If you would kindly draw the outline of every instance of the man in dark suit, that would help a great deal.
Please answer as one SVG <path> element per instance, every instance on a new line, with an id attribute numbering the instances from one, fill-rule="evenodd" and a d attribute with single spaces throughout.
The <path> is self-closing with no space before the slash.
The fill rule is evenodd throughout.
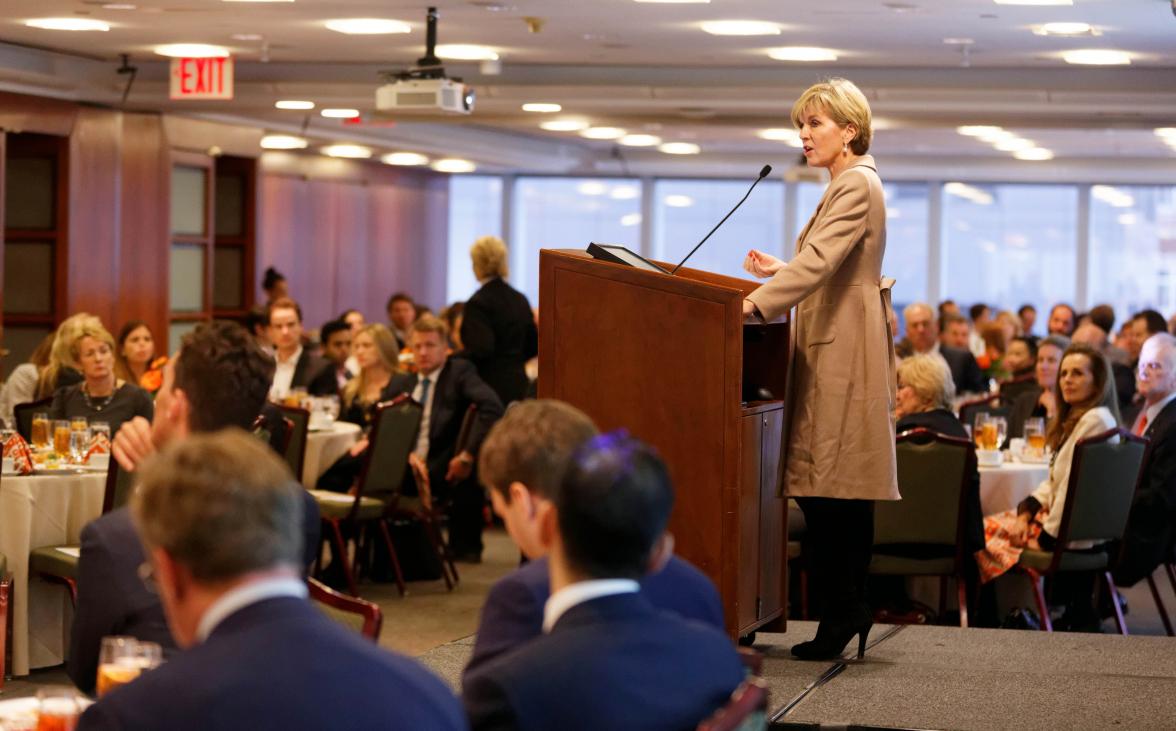
<path id="1" fill-rule="evenodd" d="M 442 682 L 413 660 L 388 652 L 326 616 L 307 601 L 307 587 L 299 569 L 302 556 L 302 490 L 280 458 L 244 430 L 228 429 L 171 443 L 143 466 L 131 507 L 137 532 L 146 547 L 150 580 L 159 592 L 169 624 L 183 652 L 96 702 L 81 717 L 78 730 L 124 729 L 181 731 L 238 728 L 258 731 L 296 729 L 370 731 L 465 728 L 459 704 Z"/>
<path id="2" fill-rule="evenodd" d="M 1132 431 L 1149 439 L 1151 443 L 1135 496 L 1123 542 L 1123 553 L 1114 573 L 1115 582 L 1121 586 L 1130 586 L 1150 575 L 1170 550 L 1176 529 L 1176 338 L 1166 333 L 1159 333 L 1147 338 L 1140 352 L 1138 374 L 1138 389 L 1143 398 L 1142 409 L 1132 425 Z"/>
<path id="3" fill-rule="evenodd" d="M 162 386 L 156 397 L 153 423 L 139 417 L 124 424 L 114 439 L 113 452 L 122 469 L 133 471 L 158 448 L 171 442 L 184 440 L 194 433 L 214 431 L 233 425 L 248 430 L 261 410 L 272 379 L 273 361 L 242 327 L 225 321 L 201 326 L 185 337 L 178 355 L 164 366 Z M 129 510 L 123 506 L 95 520 L 83 527 L 78 572 L 78 598 L 71 638 L 67 672 L 78 687 L 89 693 L 94 687 L 102 636 L 127 635 L 161 644 L 168 655 L 176 645 L 166 624 L 159 596 L 147 589 L 137 573 L 145 558 L 142 545 L 134 531 Z M 319 540 L 320 528 L 318 509 L 312 497 L 303 490 L 303 531 L 306 549 L 304 566 L 309 564 Z"/>
<path id="4" fill-rule="evenodd" d="M 530 400 L 514 406 L 491 430 L 479 456 L 479 476 L 490 492 L 492 505 L 522 552 L 531 561 L 493 584 L 482 609 L 473 653 L 462 675 L 466 677 L 494 658 L 542 635 L 543 606 L 551 594 L 545 548 L 539 537 L 539 515 L 550 506 L 571 452 L 596 435 L 596 427 L 585 413 L 558 400 Z M 724 630 L 722 603 L 712 582 L 691 564 L 673 555 L 669 534 L 661 536 L 654 564 L 639 581 L 643 596 L 657 608 Z"/>
<path id="5" fill-rule="evenodd" d="M 353 375 L 346 366 L 347 361 L 351 354 L 352 329 L 349 324 L 341 320 L 333 320 L 323 325 L 320 331 L 320 338 L 324 363 L 318 374 L 312 378 L 308 388 L 310 394 L 316 396 L 326 396 L 339 395 L 346 383 Z"/>
<path id="6" fill-rule="evenodd" d="M 507 283 L 507 248 L 500 238 L 488 236 L 477 239 L 470 250 L 475 275 L 483 285 L 465 304 L 461 329 L 461 338 L 465 355 L 473 361 L 482 379 L 495 390 L 504 406 L 525 397 L 529 385 L 524 364 L 538 354 L 538 334 L 532 311 L 526 297 Z"/>
<path id="7" fill-rule="evenodd" d="M 724 703 L 744 677 L 743 667 L 729 638 L 714 628 L 655 609 L 640 591 L 637 579 L 644 575 L 666 527 L 674 496 L 665 465 L 650 448 L 620 432 L 590 439 L 570 460 L 553 504 L 543 508 L 541 537 L 548 550 L 552 593 L 544 608 L 543 635 L 466 676 L 463 698 L 473 729 L 691 729 Z"/>
<path id="8" fill-rule="evenodd" d="M 896 356 L 903 358 L 919 353 L 936 353 L 949 365 L 957 393 L 988 393 L 988 384 L 974 356 L 967 349 L 945 346 L 937 338 L 937 330 L 934 311 L 927 303 L 915 302 L 904 308 L 903 317 L 906 330 L 906 337 L 895 345 Z"/>
<path id="9" fill-rule="evenodd" d="M 503 414 L 503 406 L 494 392 L 479 376 L 470 361 L 448 358 L 447 325 L 433 315 L 424 315 L 411 325 L 410 341 L 417 373 L 395 375 L 390 382 L 388 390 L 393 393 L 405 392 L 424 407 L 415 455 L 426 462 L 430 486 L 435 497 L 450 501 L 450 547 L 456 559 L 474 562 L 480 561 L 482 550 L 483 511 L 485 504 L 484 491 L 472 478 L 475 459 L 482 442 L 491 427 Z M 468 430 L 464 435 L 462 429 L 469 407 L 476 408 Z"/>
<path id="10" fill-rule="evenodd" d="M 304 347 L 302 340 L 303 334 L 302 315 L 300 307 L 293 299 L 282 298 L 270 302 L 266 307 L 269 339 L 273 347 L 276 365 L 269 397 L 278 401 L 297 388 L 308 388 L 314 378 L 320 374 L 325 364 L 323 360 Z"/>

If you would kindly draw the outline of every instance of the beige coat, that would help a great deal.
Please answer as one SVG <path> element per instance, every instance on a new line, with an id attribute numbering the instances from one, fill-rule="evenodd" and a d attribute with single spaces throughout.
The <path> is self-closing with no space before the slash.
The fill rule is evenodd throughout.
<path id="1" fill-rule="evenodd" d="M 798 238 L 795 258 L 748 297 L 765 319 L 772 320 L 797 307 L 792 327 L 793 351 L 789 375 L 791 420 L 785 435 L 786 466 L 783 484 L 788 495 L 880 500 L 899 499 L 896 474 L 894 411 L 896 388 L 894 346 L 887 319 L 892 281 L 881 276 L 886 234 L 883 189 L 871 156 L 863 156 L 830 184 L 807 226 Z"/>

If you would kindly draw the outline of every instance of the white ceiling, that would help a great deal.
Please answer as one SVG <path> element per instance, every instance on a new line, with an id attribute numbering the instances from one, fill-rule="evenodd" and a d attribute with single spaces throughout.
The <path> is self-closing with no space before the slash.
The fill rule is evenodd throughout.
<path id="1" fill-rule="evenodd" d="M 983 0 L 822 0 L 813 4 L 775 0 L 714 0 L 708 4 L 641 4 L 628 0 L 440 0 L 440 43 L 482 43 L 500 52 L 502 72 L 484 76 L 476 63 L 448 63 L 447 68 L 478 88 L 478 105 L 472 117 L 406 117 L 393 126 L 347 126 L 311 114 L 306 132 L 316 140 L 352 138 L 384 150 L 407 149 L 467 155 L 490 169 L 731 174 L 765 159 L 785 168 L 796 162 L 794 149 L 755 137 L 757 128 L 787 126 L 791 102 L 810 82 L 831 75 L 848 76 L 868 93 L 879 125 L 874 151 L 895 168 L 949 164 L 1002 167 L 1039 179 L 1071 175 L 1075 165 L 1176 177 L 1176 153 L 1152 133 L 1155 126 L 1176 126 L 1176 21 L 1169 0 L 1074 0 L 1073 7 L 1014 7 Z M 204 0 L 131 0 L 139 9 L 121 12 L 78 0 L 5 0 L 0 27 L 0 87 L 117 105 L 123 80 L 114 73 L 118 54 L 126 52 L 141 70 L 128 106 L 191 113 L 287 131 L 301 130 L 306 114 L 273 110 L 278 98 L 308 98 L 324 106 L 354 106 L 370 113 L 379 70 L 405 68 L 423 53 L 425 4 L 398 0 L 298 0 L 292 3 L 249 4 Z M 152 46 L 170 41 L 228 44 L 237 56 L 237 96 L 233 102 L 183 103 L 167 101 L 167 64 L 151 53 Z M 525 100 L 563 103 L 564 115 L 702 145 L 703 155 L 682 159 L 647 150 L 622 149 L 623 162 L 614 157 L 614 144 L 538 130 L 544 116 L 520 112 Z M 953 131 L 959 124 L 999 124 L 1056 152 L 1057 160 L 1028 164 Z M 343 36 L 323 28 L 323 20 L 344 17 L 392 17 L 413 25 L 409 35 Z M 696 25 L 709 18 L 774 20 L 786 28 L 780 36 L 740 38 L 707 36 Z M 1131 67 L 1101 68 L 1067 66 L 1057 54 L 1073 48 L 1115 48 L 1137 54 Z M 112 23 L 108 33 L 69 33 L 24 27 L 27 18 L 86 14 Z M 765 49 L 785 44 L 835 48 L 841 59 L 818 66 L 769 60 Z M 1096 39 L 1034 36 L 1031 26 L 1051 21 L 1085 21 L 1101 30 Z M 944 38 L 972 38 L 967 58 Z M 530 33 L 524 17 L 541 18 L 541 32 Z M 263 41 L 234 41 L 233 34 L 263 34 Z"/>

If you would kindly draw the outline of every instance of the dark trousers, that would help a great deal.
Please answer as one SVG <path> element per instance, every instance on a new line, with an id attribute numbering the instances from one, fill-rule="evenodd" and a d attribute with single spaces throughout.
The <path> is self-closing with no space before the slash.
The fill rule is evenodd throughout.
<path id="1" fill-rule="evenodd" d="M 443 473 L 429 478 L 432 484 L 438 486 L 434 491 L 436 498 L 449 503 L 449 543 L 451 551 L 458 555 L 481 555 L 483 548 L 484 510 L 486 503 L 485 493 L 475 475 L 455 484 L 446 484 Z"/>
<path id="2" fill-rule="evenodd" d="M 874 527 L 874 501 L 812 497 L 797 497 L 797 501 L 804 514 L 806 526 L 805 538 L 811 561 L 812 596 L 822 622 L 857 624 L 871 615 L 866 602 L 866 582 L 872 550 Z"/>

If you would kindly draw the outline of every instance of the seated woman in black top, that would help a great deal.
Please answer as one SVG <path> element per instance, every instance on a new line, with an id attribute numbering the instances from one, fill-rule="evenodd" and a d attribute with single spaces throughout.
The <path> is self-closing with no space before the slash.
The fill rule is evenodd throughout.
<path id="1" fill-rule="evenodd" d="M 383 324 L 372 324 L 361 328 L 354 337 L 352 347 L 360 372 L 348 382 L 342 392 L 340 420 L 358 424 L 364 428 L 365 433 L 370 429 L 374 406 L 399 395 L 388 391 L 389 384 L 399 369 L 399 351 L 395 337 Z M 347 454 L 339 458 L 318 480 L 317 488 L 346 493 L 352 486 L 359 473 L 368 441 L 365 435 Z"/>
<path id="2" fill-rule="evenodd" d="M 49 415 L 51 419 L 68 419 L 81 416 L 89 420 L 109 423 L 111 435 L 115 434 L 124 422 L 138 415 L 150 420 L 153 416 L 153 402 L 149 394 L 140 387 L 117 378 L 114 371 L 114 341 L 110 333 L 96 321 L 85 324 L 74 343 L 71 355 L 80 368 L 83 378 L 82 383 L 60 388 L 56 391 Z"/>
<path id="3" fill-rule="evenodd" d="M 969 435 L 950 408 L 955 396 L 955 387 L 950 370 L 945 361 L 936 355 L 926 354 L 903 359 L 898 366 L 898 381 L 896 419 L 896 429 L 899 434 L 913 429 L 924 428 L 946 436 L 969 440 Z M 979 496 L 979 471 L 972 465 L 971 486 L 965 508 L 965 533 L 963 537 L 966 553 L 971 554 L 984 548 L 984 529 Z M 974 561 L 966 561 L 965 576 L 971 590 L 978 586 L 978 572 Z M 912 555 L 917 555 L 923 547 L 912 547 Z M 892 603 L 902 603 L 895 596 L 891 596 Z"/>

